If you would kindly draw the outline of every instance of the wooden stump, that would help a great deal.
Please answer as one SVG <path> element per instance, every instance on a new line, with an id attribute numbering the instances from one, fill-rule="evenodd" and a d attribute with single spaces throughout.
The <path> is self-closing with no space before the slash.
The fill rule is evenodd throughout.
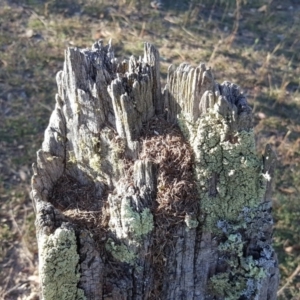
<path id="1" fill-rule="evenodd" d="M 146 42 L 143 58 L 119 61 L 114 55 L 111 44 L 104 46 L 100 40 L 90 49 L 68 48 L 65 53 L 64 69 L 57 74 L 58 91 L 55 108 L 51 116 L 42 147 L 37 154 L 37 163 L 33 165 L 32 196 L 35 207 L 42 299 L 241 299 L 275 299 L 279 278 L 277 259 L 272 247 L 271 184 L 276 158 L 269 145 L 263 158 L 256 156 L 251 109 L 237 85 L 227 82 L 219 84 L 214 80 L 211 70 L 202 64 L 195 68 L 187 64 L 169 68 L 166 87 L 161 91 L 158 50 Z"/>

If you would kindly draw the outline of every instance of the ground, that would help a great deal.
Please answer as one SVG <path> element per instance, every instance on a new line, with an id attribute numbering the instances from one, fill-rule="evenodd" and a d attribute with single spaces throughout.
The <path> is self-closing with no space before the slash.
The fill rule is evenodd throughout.
<path id="1" fill-rule="evenodd" d="M 41 146 L 44 131 L 55 103 L 56 84 L 55 74 L 63 68 L 64 49 L 71 46 L 90 47 L 95 40 L 103 39 L 107 42 L 111 38 L 117 56 L 128 58 L 131 54 L 142 55 L 144 41 L 151 42 L 159 49 L 161 56 L 161 75 L 165 82 L 169 64 L 178 64 L 184 61 L 195 65 L 203 62 L 212 67 L 215 77 L 220 83 L 226 80 L 236 83 L 242 87 L 254 111 L 257 152 L 262 153 L 266 143 L 270 143 L 277 153 L 278 163 L 273 199 L 275 222 L 274 243 L 279 257 L 281 274 L 281 288 L 278 299 L 300 299 L 300 259 L 299 226 L 300 206 L 298 202 L 298 184 L 300 177 L 300 91 L 299 87 L 300 63 L 300 4 L 298 0 L 281 1 L 277 0 L 172 0 L 162 0 L 161 8 L 151 5 L 149 0 L 116 0 L 112 6 L 108 0 L 65 1 L 19 0 L 6 1 L 0 0 L 0 198 L 0 299 L 38 299 L 37 252 L 34 223 L 34 211 L 29 195 L 30 190 L 31 164 L 36 158 L 36 152 Z"/>

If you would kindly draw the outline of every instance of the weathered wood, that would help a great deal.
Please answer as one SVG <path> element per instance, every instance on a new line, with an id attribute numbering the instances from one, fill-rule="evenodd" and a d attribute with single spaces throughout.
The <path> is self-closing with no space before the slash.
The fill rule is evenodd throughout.
<path id="1" fill-rule="evenodd" d="M 42 147 L 38 152 L 32 180 L 32 196 L 35 207 L 42 299 L 259 299 L 275 299 L 279 276 L 276 255 L 272 247 L 271 182 L 273 176 L 275 157 L 268 145 L 263 158 L 256 156 L 251 109 L 237 85 L 227 82 L 219 84 L 214 80 L 211 70 L 202 64 L 195 68 L 187 64 L 169 68 L 167 84 L 162 93 L 159 75 L 159 53 L 151 44 L 145 44 L 144 57 L 120 61 L 115 57 L 110 44 L 105 46 L 99 41 L 90 49 L 70 48 L 66 50 L 64 68 L 57 76 L 58 91 L 55 108 L 50 119 Z"/>

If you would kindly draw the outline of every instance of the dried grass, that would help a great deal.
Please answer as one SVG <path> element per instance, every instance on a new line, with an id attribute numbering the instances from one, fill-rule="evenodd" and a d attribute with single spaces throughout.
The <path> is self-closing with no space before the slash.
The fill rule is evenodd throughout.
<path id="1" fill-rule="evenodd" d="M 94 183 L 91 183 L 87 185 L 83 185 L 74 178 L 64 173 L 61 178 L 54 184 L 51 195 L 49 198 L 49 202 L 56 208 L 60 210 L 63 214 L 71 223 L 76 225 L 78 229 L 88 229 L 94 237 L 100 251 L 103 253 L 104 246 L 104 242 L 106 239 L 106 231 L 108 227 L 109 216 L 107 206 L 107 191 L 100 199 L 96 197 L 96 189 Z"/>
<path id="2" fill-rule="evenodd" d="M 197 215 L 199 211 L 199 199 L 197 193 L 196 185 L 193 174 L 193 152 L 189 145 L 185 140 L 178 126 L 167 122 L 162 118 L 156 116 L 144 127 L 141 140 L 142 148 L 139 159 L 146 159 L 151 161 L 158 166 L 157 182 L 157 190 L 156 201 L 153 201 L 152 213 L 154 214 L 155 222 L 155 230 L 152 237 L 153 241 L 152 248 L 150 253 L 154 272 L 154 288 L 151 292 L 150 299 L 158 299 L 161 294 L 163 279 L 166 269 L 166 262 L 167 252 L 175 246 L 176 239 L 174 237 L 179 227 L 182 227 L 186 213 Z"/>
<path id="3" fill-rule="evenodd" d="M 198 198 L 195 180 L 193 174 L 193 152 L 189 145 L 185 140 L 179 128 L 169 123 L 162 118 L 158 117 L 154 117 L 144 129 L 142 141 L 142 150 L 139 158 L 150 160 L 158 166 L 158 174 L 157 183 L 158 181 L 155 214 L 158 219 L 164 219 L 164 223 L 175 224 L 182 221 L 187 213 L 198 213 Z"/>

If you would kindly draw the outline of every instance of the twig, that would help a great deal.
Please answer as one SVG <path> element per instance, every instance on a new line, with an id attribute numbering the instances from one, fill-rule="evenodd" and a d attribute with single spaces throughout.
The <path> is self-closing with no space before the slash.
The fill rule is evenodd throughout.
<path id="1" fill-rule="evenodd" d="M 298 274 L 300 271 L 300 265 L 298 265 L 294 272 L 292 274 L 287 280 L 283 287 L 282 286 L 280 290 L 278 290 L 277 295 L 277 297 L 279 297 L 287 287 Z"/>
<path id="2" fill-rule="evenodd" d="M 231 46 L 235 39 L 238 32 L 240 22 L 241 14 L 241 0 L 236 0 L 236 4 L 235 17 L 234 27 L 232 32 L 230 36 L 227 39 L 229 48 Z"/>

